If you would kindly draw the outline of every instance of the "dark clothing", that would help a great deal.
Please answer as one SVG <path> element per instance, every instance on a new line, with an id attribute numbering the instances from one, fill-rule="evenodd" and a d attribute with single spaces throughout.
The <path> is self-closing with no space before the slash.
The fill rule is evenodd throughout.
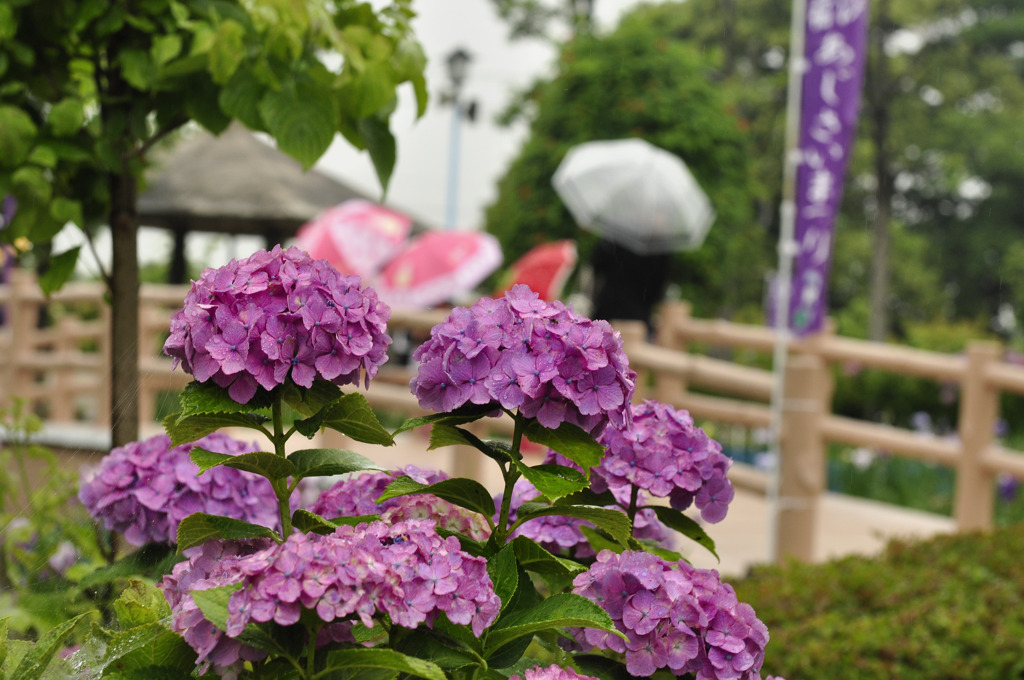
<path id="1" fill-rule="evenodd" d="M 614 320 L 640 320 L 646 323 L 648 331 L 652 331 L 652 316 L 654 308 L 664 298 L 672 257 L 671 253 L 639 255 L 623 247 L 602 239 L 595 248 L 591 257 L 591 264 L 595 281 L 592 316 L 597 319 Z"/>

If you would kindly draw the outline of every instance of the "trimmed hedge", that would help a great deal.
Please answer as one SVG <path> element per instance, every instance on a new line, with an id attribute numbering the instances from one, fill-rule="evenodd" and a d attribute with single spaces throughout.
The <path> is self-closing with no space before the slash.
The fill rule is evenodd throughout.
<path id="1" fill-rule="evenodd" d="M 764 669 L 792 680 L 894 679 L 907 680 L 1001 680 L 1024 677 L 1024 525 L 1015 525 L 988 534 L 972 533 L 944 536 L 916 543 L 893 541 L 879 558 L 850 557 L 818 565 L 791 564 L 784 567 L 759 567 L 747 578 L 734 584 L 741 601 L 750 602 L 771 633 Z"/>

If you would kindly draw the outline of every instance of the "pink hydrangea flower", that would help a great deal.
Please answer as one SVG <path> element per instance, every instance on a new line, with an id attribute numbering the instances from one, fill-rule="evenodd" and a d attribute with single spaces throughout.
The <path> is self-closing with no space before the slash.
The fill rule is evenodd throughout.
<path id="1" fill-rule="evenodd" d="M 211 381 L 228 389 L 232 400 L 247 404 L 261 387 L 267 391 L 287 381 L 309 388 L 317 378 L 339 385 L 356 384 L 363 375 L 367 384 L 386 360 L 391 338 L 384 332 L 391 312 L 371 288 L 361 288 L 359 277 L 342 275 L 325 260 L 314 260 L 295 247 L 284 250 L 277 246 L 271 251 L 259 251 L 245 260 L 233 260 L 221 268 L 205 270 L 186 296 L 183 307 L 172 316 L 170 333 L 163 350 L 200 382 Z"/>

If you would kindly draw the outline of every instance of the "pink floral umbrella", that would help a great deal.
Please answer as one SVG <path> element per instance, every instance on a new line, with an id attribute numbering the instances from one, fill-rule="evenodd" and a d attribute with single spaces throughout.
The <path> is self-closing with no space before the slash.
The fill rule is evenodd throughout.
<path id="1" fill-rule="evenodd" d="M 510 267 L 505 285 L 501 287 L 497 294 L 502 294 L 517 284 L 525 284 L 540 295 L 543 300 L 551 301 L 561 296 L 563 288 L 577 261 L 577 250 L 575 240 L 561 240 L 541 244 L 531 249 L 513 263 Z"/>
<path id="2" fill-rule="evenodd" d="M 296 245 L 307 252 L 313 259 L 326 259 L 342 273 L 367 277 L 375 273 L 402 248 L 407 241 L 413 223 L 409 217 L 365 200 L 353 199 L 321 212 L 317 217 L 300 228 L 296 236 Z"/>
<path id="3" fill-rule="evenodd" d="M 374 285 L 382 301 L 396 308 L 428 308 L 445 302 L 472 289 L 502 264 L 503 256 L 499 243 L 493 235 L 477 231 L 429 231 L 415 238 L 387 264 L 376 278 Z"/>

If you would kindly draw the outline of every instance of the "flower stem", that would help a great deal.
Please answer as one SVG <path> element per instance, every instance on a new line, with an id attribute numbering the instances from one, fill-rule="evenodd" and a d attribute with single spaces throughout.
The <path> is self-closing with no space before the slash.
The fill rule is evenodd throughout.
<path id="1" fill-rule="evenodd" d="M 495 530 L 496 541 L 498 545 L 504 545 L 508 532 L 511 499 L 515 483 L 521 475 L 518 469 L 514 463 L 510 463 L 507 470 L 502 466 L 502 470 L 505 484 L 497 526 Z M 514 416 L 514 428 L 512 444 L 512 456 L 517 459 L 520 451 L 523 434 L 524 418 L 516 412 Z"/>
<path id="2" fill-rule="evenodd" d="M 274 394 L 272 406 L 273 436 L 271 437 L 275 454 L 282 457 L 286 457 L 286 444 L 288 436 L 284 431 L 282 401 L 280 394 Z M 273 480 L 272 485 L 278 498 L 282 537 L 287 538 L 292 532 L 289 485 L 286 480 Z"/>
<path id="3" fill-rule="evenodd" d="M 631 490 L 631 496 L 627 513 L 632 526 L 634 522 L 637 511 L 639 487 L 635 485 L 632 485 Z"/>

